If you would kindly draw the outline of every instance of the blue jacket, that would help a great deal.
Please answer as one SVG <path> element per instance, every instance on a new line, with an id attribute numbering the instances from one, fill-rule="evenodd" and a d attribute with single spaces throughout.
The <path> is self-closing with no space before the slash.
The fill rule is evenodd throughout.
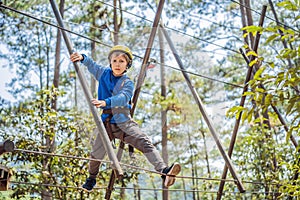
<path id="1" fill-rule="evenodd" d="M 118 107 L 125 107 L 131 109 L 130 101 L 133 95 L 134 83 L 124 74 L 123 76 L 117 77 L 114 76 L 111 67 L 105 67 L 98 65 L 95 61 L 83 54 L 84 59 L 81 61 L 84 65 L 88 67 L 89 72 L 95 77 L 99 84 L 98 89 L 98 100 L 103 100 L 106 102 L 106 106 L 102 109 L 112 109 Z M 110 122 L 113 123 L 120 123 L 128 121 L 130 119 L 128 115 L 123 114 L 114 114 Z M 110 115 L 108 114 L 101 114 L 102 122 Z"/>

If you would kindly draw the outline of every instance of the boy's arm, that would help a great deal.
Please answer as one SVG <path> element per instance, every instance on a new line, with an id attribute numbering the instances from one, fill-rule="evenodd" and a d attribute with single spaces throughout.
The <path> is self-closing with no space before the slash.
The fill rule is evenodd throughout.
<path id="1" fill-rule="evenodd" d="M 133 83 L 130 79 L 129 81 L 125 81 L 124 84 L 119 92 L 115 95 L 106 99 L 105 98 L 106 106 L 113 108 L 112 107 L 128 106 L 128 102 L 129 102 L 133 95 L 134 84 Z"/>
<path id="2" fill-rule="evenodd" d="M 105 67 L 98 65 L 95 61 L 84 54 L 82 54 L 83 58 L 81 61 L 81 63 L 85 65 L 86 67 L 87 65 L 88 71 L 92 74 L 93 74 L 96 79 L 96 80 L 100 80 L 99 79 L 104 71 L 105 69 Z"/>

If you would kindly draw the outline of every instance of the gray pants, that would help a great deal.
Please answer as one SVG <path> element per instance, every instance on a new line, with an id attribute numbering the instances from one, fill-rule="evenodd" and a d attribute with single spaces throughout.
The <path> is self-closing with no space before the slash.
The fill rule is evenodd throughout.
<path id="1" fill-rule="evenodd" d="M 148 137 L 148 136 L 141 131 L 138 125 L 133 119 L 126 122 L 118 124 L 111 124 L 112 132 L 115 137 L 123 141 L 124 143 L 129 144 L 143 153 L 148 160 L 154 167 L 156 171 L 162 171 L 166 166 L 161 156 Z M 106 152 L 103 144 L 97 131 L 97 136 L 92 147 L 91 156 L 92 158 L 97 159 L 103 160 L 106 154 Z M 96 178 L 99 171 L 99 167 L 101 163 L 98 161 L 89 161 L 89 172 L 91 178 Z"/>

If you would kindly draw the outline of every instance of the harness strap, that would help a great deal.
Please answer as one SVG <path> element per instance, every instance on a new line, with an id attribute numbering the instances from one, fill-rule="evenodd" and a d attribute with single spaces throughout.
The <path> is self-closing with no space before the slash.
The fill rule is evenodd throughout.
<path id="1" fill-rule="evenodd" d="M 112 117 L 112 115 L 109 115 L 106 119 L 104 123 L 104 125 L 107 131 L 110 141 L 112 141 L 113 148 L 117 148 L 115 146 L 115 138 L 112 132 L 112 130 L 111 126 L 110 121 Z"/>
<path id="2" fill-rule="evenodd" d="M 115 145 L 115 138 L 112 132 L 111 124 L 110 123 L 111 118 L 112 120 L 113 114 L 122 114 L 120 113 L 130 116 L 130 109 L 126 107 L 115 107 L 111 109 L 104 109 L 102 113 L 105 114 L 109 114 L 109 115 L 106 119 L 104 124 L 108 133 L 108 135 L 111 141 L 113 141 L 113 147 L 116 148 Z M 130 157 L 133 157 L 134 147 L 128 144 L 129 152 Z M 124 140 L 125 134 L 122 130 L 122 141 Z"/>
<path id="3" fill-rule="evenodd" d="M 117 114 L 122 114 L 120 113 L 127 115 L 131 114 L 130 113 L 130 109 L 126 107 L 115 107 L 111 109 L 105 109 L 103 110 L 103 114 L 108 114 L 112 115 Z"/>

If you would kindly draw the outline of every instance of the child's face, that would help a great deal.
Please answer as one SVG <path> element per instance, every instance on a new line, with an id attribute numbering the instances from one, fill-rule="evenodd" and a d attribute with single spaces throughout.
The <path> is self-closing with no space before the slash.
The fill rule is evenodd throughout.
<path id="1" fill-rule="evenodd" d="M 124 72 L 127 68 L 127 65 L 128 63 L 124 55 L 125 54 L 118 55 L 112 54 L 110 62 L 111 66 L 114 76 L 122 76 Z"/>

